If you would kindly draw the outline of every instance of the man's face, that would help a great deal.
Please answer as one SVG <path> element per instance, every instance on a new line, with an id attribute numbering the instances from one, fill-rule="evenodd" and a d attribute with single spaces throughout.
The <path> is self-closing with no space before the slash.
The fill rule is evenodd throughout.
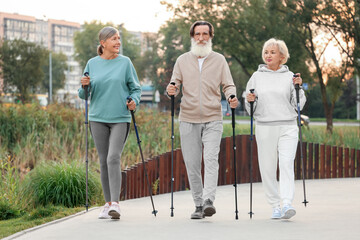
<path id="1" fill-rule="evenodd" d="M 194 38 L 197 43 L 197 44 L 204 45 L 205 45 L 208 40 L 210 39 L 209 26 L 207 25 L 199 25 L 194 28 Z"/>

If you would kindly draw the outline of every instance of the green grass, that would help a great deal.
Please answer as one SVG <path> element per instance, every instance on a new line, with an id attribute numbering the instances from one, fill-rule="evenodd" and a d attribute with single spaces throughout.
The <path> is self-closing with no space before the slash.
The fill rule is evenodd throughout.
<path id="1" fill-rule="evenodd" d="M 49 204 L 60 205 L 68 207 L 73 207 L 80 206 L 85 203 L 86 189 L 86 176 L 85 166 L 80 164 L 79 162 L 72 161 L 71 163 L 63 162 L 60 163 L 54 162 L 43 163 L 38 165 L 28 174 L 26 176 L 23 182 L 21 194 L 27 203 L 27 205 L 39 206 L 46 206 Z M 88 173 L 88 195 L 90 204 L 96 203 L 101 197 L 101 186 L 98 175 L 91 171 Z"/>
<path id="2" fill-rule="evenodd" d="M 58 219 L 83 211 L 86 208 L 82 207 L 72 208 L 67 208 L 59 206 L 53 206 L 45 208 L 47 209 L 41 208 L 30 213 L 24 215 L 18 218 L 8 220 L 4 220 L 0 221 L 0 238 L 3 238 L 24 230 Z M 45 213 L 45 216 L 41 215 L 42 212 Z"/>

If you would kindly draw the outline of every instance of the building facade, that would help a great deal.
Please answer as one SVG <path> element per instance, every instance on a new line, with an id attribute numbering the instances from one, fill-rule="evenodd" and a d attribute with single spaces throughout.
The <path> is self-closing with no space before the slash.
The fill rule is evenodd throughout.
<path id="1" fill-rule="evenodd" d="M 51 51 L 59 53 L 61 52 L 67 56 L 67 62 L 68 68 L 65 73 L 66 78 L 64 88 L 59 90 L 56 95 L 58 101 L 67 101 L 77 106 L 82 103 L 77 96 L 77 90 L 79 86 L 79 80 L 82 74 L 82 71 L 78 63 L 74 59 L 74 52 L 75 52 L 73 39 L 75 32 L 80 31 L 81 25 L 77 23 L 60 20 L 49 19 L 45 20 L 23 15 L 0 12 L 0 39 L 7 40 L 21 39 L 41 45 Z M 0 90 L 2 85 L 2 78 L 0 81 Z"/>

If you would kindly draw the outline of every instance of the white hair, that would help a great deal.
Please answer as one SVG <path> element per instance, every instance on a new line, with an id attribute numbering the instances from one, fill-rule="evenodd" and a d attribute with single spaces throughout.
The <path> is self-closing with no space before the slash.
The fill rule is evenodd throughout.
<path id="1" fill-rule="evenodd" d="M 265 55 L 265 50 L 270 46 L 277 46 L 281 55 L 284 57 L 281 62 L 281 64 L 285 64 L 290 57 L 287 46 L 283 40 L 279 40 L 274 38 L 270 38 L 272 39 L 267 40 L 264 44 L 262 51 L 262 57 L 264 62 L 266 62 L 264 57 Z"/>

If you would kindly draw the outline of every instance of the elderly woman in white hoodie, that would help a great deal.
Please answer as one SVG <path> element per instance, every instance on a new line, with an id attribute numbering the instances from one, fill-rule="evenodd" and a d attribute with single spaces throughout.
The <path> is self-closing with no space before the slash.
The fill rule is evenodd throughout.
<path id="1" fill-rule="evenodd" d="M 272 38 L 265 42 L 262 52 L 262 57 L 265 64 L 260 64 L 257 71 L 253 74 L 247 84 L 246 91 L 246 109 L 250 114 L 250 102 L 254 102 L 255 135 L 257 144 L 259 165 L 262 179 L 263 186 L 267 200 L 273 209 L 271 219 L 288 219 L 292 217 L 297 213 L 292 205 L 295 190 L 294 181 L 294 161 L 298 142 L 297 109 L 295 83 L 301 86 L 302 82 L 300 73 L 295 74 L 289 70 L 285 64 L 289 57 L 288 49 L 284 41 Z M 306 101 L 304 91 L 300 88 L 299 94 L 300 98 L 300 108 L 302 109 Z M 278 185 L 276 175 L 278 161 L 280 174 Z M 254 93 L 250 93 L 250 89 L 255 89 Z"/>

